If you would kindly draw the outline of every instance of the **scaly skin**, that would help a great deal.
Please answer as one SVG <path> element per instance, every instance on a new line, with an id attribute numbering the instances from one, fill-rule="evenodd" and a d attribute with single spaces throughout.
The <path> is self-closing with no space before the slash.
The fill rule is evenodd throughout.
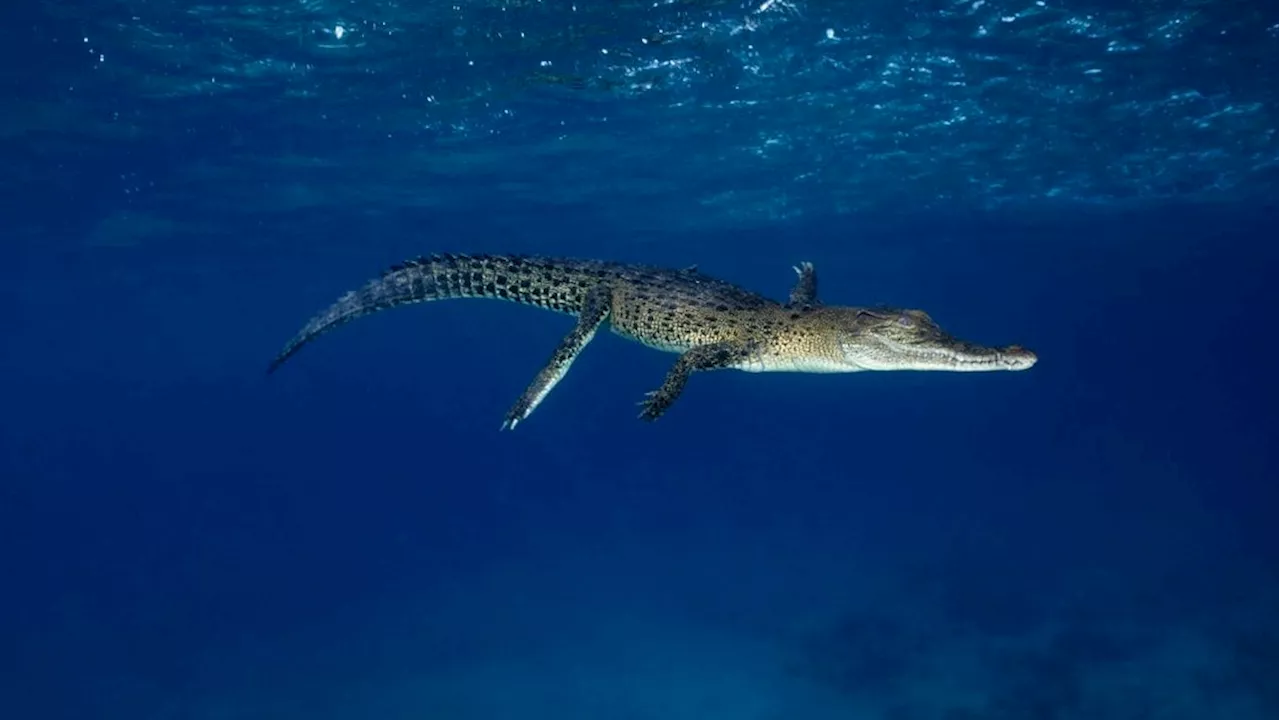
<path id="1" fill-rule="evenodd" d="M 656 419 L 675 401 L 692 371 L 728 368 L 754 372 L 854 372 L 866 370 L 942 370 L 953 371 L 1020 370 L 1033 366 L 1037 356 L 1019 347 L 989 348 L 951 338 L 919 310 L 825 306 L 818 302 L 816 272 L 808 262 L 795 269 L 799 277 L 785 305 L 690 269 L 678 270 L 600 261 L 517 256 L 438 254 L 399 264 L 362 288 L 348 293 L 305 325 L 270 364 L 271 373 L 313 339 L 355 318 L 399 305 L 453 298 L 487 298 L 508 300 L 578 317 L 578 324 L 561 343 L 551 359 L 506 416 L 503 428 L 513 428 L 527 417 L 559 381 L 599 327 L 607 323 L 612 332 L 659 350 L 682 354 L 661 387 L 646 398 L 641 418 Z"/>

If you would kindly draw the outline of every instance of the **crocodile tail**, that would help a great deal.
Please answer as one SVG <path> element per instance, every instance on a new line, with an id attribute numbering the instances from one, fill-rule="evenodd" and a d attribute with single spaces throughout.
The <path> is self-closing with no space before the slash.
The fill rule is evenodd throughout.
<path id="1" fill-rule="evenodd" d="M 363 287 L 345 294 L 324 311 L 311 319 L 285 346 L 268 366 L 267 373 L 273 372 L 308 343 L 323 334 L 352 320 L 382 310 L 413 303 L 456 298 L 495 298 L 531 305 L 559 312 L 576 313 L 587 290 L 605 274 L 604 265 L 599 263 L 509 256 L 437 254 L 422 257 L 393 266 Z"/>

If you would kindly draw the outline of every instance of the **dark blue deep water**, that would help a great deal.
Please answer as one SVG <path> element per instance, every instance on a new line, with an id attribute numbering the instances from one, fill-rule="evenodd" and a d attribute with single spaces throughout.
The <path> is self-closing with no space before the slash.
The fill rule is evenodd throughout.
<path id="1" fill-rule="evenodd" d="M 0 715 L 6 720 L 1245 720 L 1277 716 L 1276 416 L 1272 414 L 1277 206 L 1276 14 L 1264 3 L 1149 0 L 590 1 L 547 0 L 199 2 L 44 0 L 6 15 L 0 130 Z M 783 300 L 801 260 L 816 263 L 826 303 L 920 308 L 967 340 L 1032 347 L 1040 363 L 1022 373 L 699 374 L 658 423 L 635 420 L 637 403 L 676 359 L 602 332 L 540 408 L 513 433 L 497 426 L 573 321 L 525 307 L 481 301 L 435 303 L 381 313 L 328 334 L 268 379 L 265 364 L 310 316 L 396 261 L 441 251 L 564 255 L 699 269 Z"/>

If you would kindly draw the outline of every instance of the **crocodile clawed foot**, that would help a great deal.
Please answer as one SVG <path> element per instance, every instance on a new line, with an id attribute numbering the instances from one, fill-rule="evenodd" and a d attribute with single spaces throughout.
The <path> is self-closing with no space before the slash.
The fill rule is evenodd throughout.
<path id="1" fill-rule="evenodd" d="M 518 424 L 522 422 L 529 414 L 528 411 L 522 403 L 517 403 L 517 405 L 507 412 L 500 427 L 500 431 L 514 430 Z"/>
<path id="2" fill-rule="evenodd" d="M 665 410 L 665 405 L 659 397 L 661 393 L 658 389 L 646 393 L 644 399 L 636 404 L 643 408 L 638 417 L 640 420 L 651 421 L 655 420 L 662 415 Z"/>

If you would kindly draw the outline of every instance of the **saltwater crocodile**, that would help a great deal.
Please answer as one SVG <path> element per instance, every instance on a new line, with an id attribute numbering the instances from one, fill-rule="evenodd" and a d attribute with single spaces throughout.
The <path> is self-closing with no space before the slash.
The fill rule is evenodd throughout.
<path id="1" fill-rule="evenodd" d="M 576 324 L 504 418 L 502 429 L 511 429 L 528 417 L 566 373 L 575 359 L 604 323 L 616 334 L 660 350 L 680 354 L 661 386 L 643 399 L 640 419 L 655 420 L 673 404 L 694 371 L 720 369 L 766 372 L 837 373 L 878 370 L 957 371 L 1025 370 L 1035 364 L 1037 355 L 1019 346 L 985 347 L 949 336 L 922 310 L 869 307 L 828 306 L 819 303 L 816 272 L 809 262 L 795 267 L 798 278 L 786 303 L 780 303 L 700 272 L 696 267 L 673 269 L 591 260 L 502 255 L 435 254 L 395 265 L 378 278 L 345 295 L 305 325 L 270 364 L 269 373 L 318 336 L 350 320 L 381 310 L 411 303 L 454 298 L 491 298 L 511 301 L 576 316 Z"/>

